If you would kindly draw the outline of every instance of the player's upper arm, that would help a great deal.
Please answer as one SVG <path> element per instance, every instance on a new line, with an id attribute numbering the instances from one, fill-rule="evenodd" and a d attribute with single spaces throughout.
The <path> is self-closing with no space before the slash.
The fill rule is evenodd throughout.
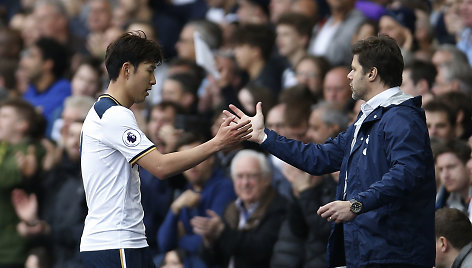
<path id="1" fill-rule="evenodd" d="M 137 162 L 137 164 L 141 167 L 145 169 L 160 179 L 164 179 L 168 176 L 171 175 L 163 169 L 162 165 L 163 155 L 157 150 L 152 150 L 147 154 L 140 158 Z"/>

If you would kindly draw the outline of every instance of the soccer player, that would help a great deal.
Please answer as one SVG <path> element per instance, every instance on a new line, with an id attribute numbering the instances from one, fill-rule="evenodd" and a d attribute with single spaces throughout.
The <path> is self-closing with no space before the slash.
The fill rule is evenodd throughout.
<path id="1" fill-rule="evenodd" d="M 229 117 L 222 123 L 216 136 L 207 142 L 188 150 L 169 154 L 161 154 L 152 143 L 139 128 L 130 107 L 135 103 L 143 102 L 152 86 L 156 83 L 153 71 L 162 60 L 162 54 L 158 44 L 146 38 L 141 32 L 125 34 L 107 47 L 105 63 L 110 80 L 106 93 L 100 97 L 88 113 L 83 126 L 81 138 L 82 174 L 88 209 L 80 246 L 81 256 L 85 267 L 154 267 L 146 240 L 143 219 L 143 211 L 140 201 L 140 181 L 138 173 L 138 167 L 144 168 L 160 179 L 183 171 L 198 164 L 219 150 L 231 146 L 250 137 L 251 127 L 249 120 L 238 124 L 230 123 L 235 117 Z"/>

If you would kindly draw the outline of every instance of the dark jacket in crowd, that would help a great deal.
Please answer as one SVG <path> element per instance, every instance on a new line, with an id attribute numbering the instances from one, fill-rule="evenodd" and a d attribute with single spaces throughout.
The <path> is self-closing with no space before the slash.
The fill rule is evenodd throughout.
<path id="1" fill-rule="evenodd" d="M 206 248 L 202 250 L 202 258 L 210 265 L 217 265 L 221 267 L 227 267 L 231 257 L 234 261 L 234 268 L 260 268 L 269 267 L 274 244 L 277 240 L 280 227 L 286 215 L 286 200 L 282 197 L 270 186 L 261 199 L 258 207 L 249 218 L 246 226 L 242 229 L 238 229 L 238 225 L 240 216 L 240 211 L 234 202 L 230 203 L 225 211 L 224 216 L 225 227 L 218 239 L 214 243 L 212 248 Z"/>
<path id="2" fill-rule="evenodd" d="M 294 201 L 289 203 L 288 216 L 281 228 L 279 234 L 279 238 L 274 248 L 274 253 L 272 257 L 271 264 L 271 268 L 322 267 L 326 267 L 326 251 L 330 229 L 330 223 L 315 213 L 319 207 L 334 200 L 336 192 L 336 183 L 330 174 L 323 176 L 322 180 L 318 185 L 311 187 L 300 193 L 299 197 L 293 199 Z"/>

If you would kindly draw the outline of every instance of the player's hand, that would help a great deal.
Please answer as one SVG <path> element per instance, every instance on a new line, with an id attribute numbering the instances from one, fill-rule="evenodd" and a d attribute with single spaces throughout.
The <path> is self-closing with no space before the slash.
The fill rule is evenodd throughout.
<path id="1" fill-rule="evenodd" d="M 256 105 L 256 114 L 252 117 L 248 116 L 238 108 L 232 104 L 228 106 L 236 116 L 234 122 L 238 123 L 243 122 L 249 120 L 253 128 L 253 132 L 249 140 L 260 144 L 263 140 L 265 136 L 264 130 L 265 126 L 264 123 L 264 117 L 262 113 L 262 103 L 258 102 Z M 225 110 L 223 113 L 229 117 L 233 115 L 231 112 Z"/>
<path id="2" fill-rule="evenodd" d="M 332 220 L 336 223 L 341 223 L 350 221 L 356 217 L 356 214 L 350 211 L 350 202 L 348 201 L 341 201 L 337 200 L 339 201 L 334 201 L 327 204 L 323 206 L 318 209 L 317 214 L 331 222 Z"/>
<path id="3" fill-rule="evenodd" d="M 235 115 L 230 114 L 223 122 L 220 126 L 216 135 L 213 139 L 217 142 L 219 150 L 226 148 L 231 147 L 238 143 L 251 138 L 252 126 L 250 120 L 238 120 L 238 122 L 234 123 L 237 119 Z"/>

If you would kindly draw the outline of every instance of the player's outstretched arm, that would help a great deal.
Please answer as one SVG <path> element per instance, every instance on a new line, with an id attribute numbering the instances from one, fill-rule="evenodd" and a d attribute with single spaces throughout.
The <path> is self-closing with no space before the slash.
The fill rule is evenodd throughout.
<path id="1" fill-rule="evenodd" d="M 233 121 L 237 123 L 243 122 L 248 120 L 252 123 L 253 131 L 249 140 L 250 141 L 260 144 L 263 142 L 265 135 L 264 129 L 265 129 L 264 121 L 264 117 L 262 111 L 262 103 L 258 102 L 256 105 L 256 114 L 252 117 L 247 116 L 247 115 L 234 105 L 230 104 L 229 107 L 233 113 L 237 116 Z M 226 110 L 222 112 L 229 117 L 234 115 L 230 112 Z"/>
<path id="2" fill-rule="evenodd" d="M 238 120 L 238 123 L 234 124 L 234 122 L 238 119 L 233 115 L 227 117 L 220 127 L 215 137 L 208 141 L 198 146 L 188 150 L 166 154 L 162 154 L 157 150 L 153 150 L 148 154 L 139 159 L 137 163 L 157 177 L 163 179 L 175 174 L 177 174 L 198 164 L 216 152 L 229 147 L 233 146 L 238 143 L 251 138 L 252 129 L 250 120 Z"/>

